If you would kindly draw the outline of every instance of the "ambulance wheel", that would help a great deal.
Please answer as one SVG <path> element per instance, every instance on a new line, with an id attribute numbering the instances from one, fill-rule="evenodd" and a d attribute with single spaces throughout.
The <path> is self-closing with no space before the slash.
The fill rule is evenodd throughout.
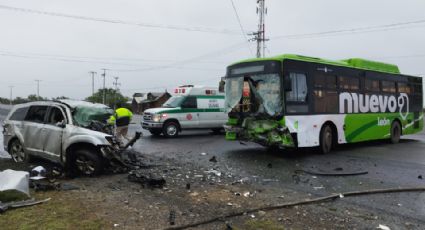
<path id="1" fill-rule="evenodd" d="M 322 127 L 320 134 L 320 149 L 321 153 L 325 154 L 330 152 L 332 149 L 335 143 L 333 143 L 334 139 L 333 135 L 334 135 L 332 128 L 328 125 L 326 125 Z"/>
<path id="2" fill-rule="evenodd" d="M 391 143 L 395 144 L 399 142 L 400 141 L 401 131 L 401 127 L 399 122 L 398 121 L 394 121 L 391 126 L 390 135 L 391 133 L 391 139 L 390 137 Z"/>
<path id="3" fill-rule="evenodd" d="M 173 121 L 169 121 L 164 124 L 163 129 L 162 131 L 165 137 L 168 137 L 173 138 L 178 136 L 179 132 L 179 127 L 178 123 L 177 123 Z"/>
<path id="4" fill-rule="evenodd" d="M 162 130 L 158 129 L 151 129 L 149 130 L 152 135 L 155 136 L 160 136 L 162 132 Z"/>

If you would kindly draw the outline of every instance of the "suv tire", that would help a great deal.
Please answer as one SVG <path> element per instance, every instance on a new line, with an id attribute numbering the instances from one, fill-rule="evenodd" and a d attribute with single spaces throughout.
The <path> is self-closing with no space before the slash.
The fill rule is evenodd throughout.
<path id="1" fill-rule="evenodd" d="M 18 139 L 14 139 L 9 145 L 9 152 L 14 162 L 20 163 L 22 162 L 26 163 L 30 162 L 30 156 L 26 153 L 25 152 L 24 148 L 20 141 Z"/>
<path id="2" fill-rule="evenodd" d="M 179 127 L 178 123 L 177 123 L 173 121 L 169 121 L 164 124 L 163 129 L 162 131 L 165 137 L 168 137 L 173 138 L 178 136 L 179 132 Z"/>
<path id="3" fill-rule="evenodd" d="M 79 175 L 88 176 L 95 176 L 101 174 L 103 170 L 103 163 L 102 159 L 95 151 L 88 149 L 78 149 L 74 152 L 73 161 L 73 166 L 72 166 Z"/>

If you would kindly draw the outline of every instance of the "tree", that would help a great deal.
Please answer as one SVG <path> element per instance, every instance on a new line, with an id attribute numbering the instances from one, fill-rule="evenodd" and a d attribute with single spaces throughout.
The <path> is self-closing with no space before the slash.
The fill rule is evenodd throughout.
<path id="1" fill-rule="evenodd" d="M 47 100 L 49 99 L 38 96 L 34 94 L 30 94 L 30 96 L 29 94 L 27 98 L 29 102 L 30 101 L 40 101 Z"/>
<path id="2" fill-rule="evenodd" d="M 104 89 L 99 89 L 96 93 L 91 96 L 86 98 L 86 102 L 87 101 L 95 103 L 102 103 L 103 101 L 103 93 L 104 91 L 106 95 L 105 98 L 105 104 L 113 108 L 115 104 L 116 107 L 125 107 L 130 98 L 128 98 L 124 96 L 118 91 L 114 90 L 116 89 L 109 88 Z"/>

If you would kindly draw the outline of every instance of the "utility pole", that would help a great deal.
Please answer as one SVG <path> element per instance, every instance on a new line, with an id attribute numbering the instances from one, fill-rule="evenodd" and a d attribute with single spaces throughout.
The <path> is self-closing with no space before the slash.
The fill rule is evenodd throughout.
<path id="1" fill-rule="evenodd" d="M 105 104 L 106 102 L 106 89 L 105 84 L 106 74 L 106 70 L 108 70 L 104 68 L 103 70 L 102 68 L 103 72 L 102 76 L 103 78 L 103 92 L 102 103 Z"/>
<path id="2" fill-rule="evenodd" d="M 118 81 L 119 77 L 114 77 L 115 81 L 113 84 L 115 88 L 114 95 L 114 111 L 116 108 L 116 95 L 118 91 L 118 86 L 122 84 L 118 83 Z"/>
<path id="3" fill-rule="evenodd" d="M 94 75 L 98 73 L 94 71 L 90 71 L 89 73 L 91 74 L 92 78 L 92 95 L 94 95 Z"/>
<path id="4" fill-rule="evenodd" d="M 39 93 L 39 84 L 41 80 L 36 80 L 38 79 L 34 80 L 37 82 L 37 100 L 40 98 Z"/>
<path id="5" fill-rule="evenodd" d="M 256 53 L 257 58 L 265 57 L 265 52 L 266 46 L 265 42 L 270 40 L 266 38 L 265 33 L 265 17 L 267 13 L 267 9 L 265 5 L 265 0 L 257 0 L 257 5 L 258 3 L 257 9 L 257 13 L 259 17 L 258 31 L 251 34 L 250 35 L 255 37 L 249 40 L 258 42 L 257 43 L 257 55 Z"/>
<path id="6" fill-rule="evenodd" d="M 10 105 L 14 104 L 12 103 L 13 97 L 13 90 L 14 86 L 9 86 L 10 90 Z"/>

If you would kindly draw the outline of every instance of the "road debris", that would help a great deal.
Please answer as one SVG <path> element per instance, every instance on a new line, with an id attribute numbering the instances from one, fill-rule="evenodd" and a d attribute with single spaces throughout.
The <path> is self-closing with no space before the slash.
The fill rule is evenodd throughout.
<path id="1" fill-rule="evenodd" d="M 339 169 L 334 171 L 340 171 L 337 173 L 333 172 L 319 171 L 312 171 L 303 169 L 299 169 L 294 171 L 297 175 L 298 174 L 304 173 L 316 176 L 350 176 L 363 175 L 368 174 L 368 171 L 364 171 L 346 172 L 341 172 L 344 170 L 341 168 L 336 168 Z"/>
<path id="2" fill-rule="evenodd" d="M 322 203 L 328 201 L 333 201 L 343 197 L 351 197 L 367 195 L 378 194 L 396 193 L 411 192 L 425 192 L 425 187 L 413 187 L 409 188 L 401 188 L 379 189 L 372 190 L 356 191 L 343 193 L 330 195 L 316 198 L 276 205 L 256 208 L 233 213 L 216 217 L 206 220 L 190 224 L 175 227 L 167 228 L 169 230 L 175 230 L 186 229 L 195 227 L 223 220 L 234 217 L 250 214 L 252 218 L 256 218 L 255 217 L 254 213 L 261 211 L 268 211 L 286 208 L 302 205 L 307 205 L 317 203 Z M 388 226 L 382 225 L 384 227 Z"/>
<path id="3" fill-rule="evenodd" d="M 219 171 L 214 169 L 210 169 L 212 170 L 205 171 L 205 173 L 212 174 L 217 175 L 215 176 L 221 177 L 222 173 Z"/>
<path id="4" fill-rule="evenodd" d="M 174 210 L 170 210 L 169 217 L 169 224 L 171 225 L 175 225 L 175 220 L 176 214 Z"/>
<path id="5" fill-rule="evenodd" d="M 166 182 L 166 180 L 162 177 L 153 176 L 150 172 L 147 176 L 146 176 L 141 173 L 142 172 L 135 171 L 131 171 L 128 176 L 128 180 L 131 182 L 139 183 L 141 184 L 143 188 L 162 188 L 165 186 Z"/>
<path id="6" fill-rule="evenodd" d="M 380 224 L 379 224 L 377 228 L 377 229 L 386 230 L 391 230 L 388 226 Z"/>
<path id="7" fill-rule="evenodd" d="M 7 211 L 7 210 L 19 208 L 31 206 L 44 203 L 50 200 L 51 200 L 51 198 L 47 198 L 47 199 L 36 201 L 33 199 L 22 201 L 13 202 L 5 203 L 1 203 L 0 201 L 0 213 L 3 213 Z"/>
<path id="8" fill-rule="evenodd" d="M 418 179 L 421 179 L 422 181 L 423 177 L 422 175 L 418 175 Z"/>
<path id="9" fill-rule="evenodd" d="M 25 200 L 30 197 L 29 188 L 29 173 L 24 171 L 17 171 L 8 169 L 0 172 L 0 202 L 5 202 L 21 200 Z"/>
<path id="10" fill-rule="evenodd" d="M 217 163 L 217 161 L 216 156 L 214 156 L 208 160 L 211 162 L 216 163 Z"/>

